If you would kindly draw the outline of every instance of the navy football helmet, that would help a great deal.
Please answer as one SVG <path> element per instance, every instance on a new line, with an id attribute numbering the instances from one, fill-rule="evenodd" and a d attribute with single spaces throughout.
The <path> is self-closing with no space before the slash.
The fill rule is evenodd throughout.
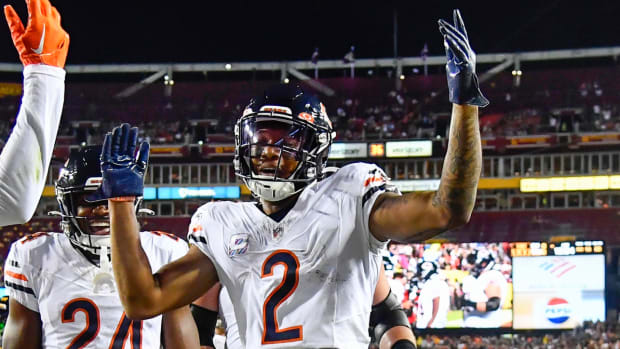
<path id="1" fill-rule="evenodd" d="M 102 229 L 109 228 L 109 216 L 102 217 L 95 223 L 89 222 L 89 218 L 78 216 L 78 206 L 95 206 L 107 205 L 107 199 L 95 202 L 85 202 L 84 196 L 91 194 L 99 188 L 102 182 L 100 163 L 101 146 L 87 146 L 77 149 L 73 149 L 66 163 L 60 171 L 55 187 L 56 197 L 59 204 L 60 212 L 50 212 L 61 215 L 61 228 L 73 245 L 93 255 L 97 255 L 101 246 L 110 247 L 110 234 L 100 235 L 93 235 L 91 229 Z M 140 196 L 135 203 L 137 210 L 142 200 Z"/>
<path id="2" fill-rule="evenodd" d="M 438 267 L 436 263 L 432 261 L 423 261 L 418 267 L 417 275 L 418 279 L 422 282 L 425 282 L 429 280 L 434 274 L 438 274 Z"/>
<path id="3" fill-rule="evenodd" d="M 495 259 L 491 253 L 486 250 L 479 249 L 475 250 L 467 256 L 467 263 L 473 266 L 469 272 L 475 277 L 477 277 L 484 272 L 490 270 L 494 268 L 496 264 Z"/>
<path id="4" fill-rule="evenodd" d="M 299 192 L 312 182 L 322 179 L 328 155 L 335 133 L 324 106 L 316 96 L 306 93 L 298 86 L 283 84 L 267 89 L 260 97 L 252 99 L 237 122 L 235 128 L 235 174 L 243 180 L 254 195 L 268 201 L 281 201 Z"/>

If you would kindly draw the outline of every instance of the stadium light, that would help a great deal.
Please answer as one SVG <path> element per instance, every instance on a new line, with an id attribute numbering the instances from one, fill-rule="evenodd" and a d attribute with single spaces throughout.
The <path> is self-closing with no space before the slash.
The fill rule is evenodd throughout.
<path id="1" fill-rule="evenodd" d="M 232 65 L 230 63 L 226 63 L 228 64 L 225 64 L 225 69 L 229 71 L 230 70 L 232 69 Z"/>
<path id="2" fill-rule="evenodd" d="M 288 84 L 290 82 L 289 78 L 286 78 L 282 81 L 286 84 Z"/>

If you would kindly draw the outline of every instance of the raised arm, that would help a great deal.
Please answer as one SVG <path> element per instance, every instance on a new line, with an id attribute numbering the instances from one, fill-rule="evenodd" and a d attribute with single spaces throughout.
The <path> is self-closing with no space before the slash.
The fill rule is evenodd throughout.
<path id="1" fill-rule="evenodd" d="M 133 202 L 126 202 L 109 200 L 112 261 L 114 274 L 123 308 L 130 318 L 139 319 L 149 318 L 189 304 L 208 290 L 217 280 L 215 268 L 208 257 L 193 245 L 186 255 L 164 266 L 155 273 L 150 267 L 147 257 L 140 244 L 138 224 L 135 215 L 135 210 Z"/>
<path id="2" fill-rule="evenodd" d="M 94 201 L 108 198 L 110 213 L 110 227 L 113 270 L 121 301 L 128 316 L 135 319 L 145 319 L 187 305 L 207 291 L 217 280 L 217 275 L 214 267 L 209 258 L 193 245 L 186 255 L 163 267 L 153 275 L 147 256 L 141 246 L 139 235 L 139 227 L 135 214 L 135 199 L 143 194 L 143 178 L 147 167 L 149 148 L 148 143 L 143 143 L 134 158 L 137 140 L 137 128 L 130 128 L 127 123 L 115 128 L 112 134 L 106 135 L 102 151 L 101 162 L 103 181 L 100 189 L 87 199 Z"/>
<path id="3" fill-rule="evenodd" d="M 450 100 L 453 104 L 448 147 L 444 161 L 440 185 L 436 192 L 414 192 L 403 195 L 385 193 L 377 199 L 370 216 L 369 225 L 371 232 L 379 239 L 393 239 L 399 241 L 422 241 L 449 229 L 457 227 L 468 222 L 474 207 L 476 192 L 481 170 L 482 156 L 478 117 L 478 108 L 486 106 L 488 101 L 479 90 L 475 69 L 475 54 L 469 45 L 467 34 L 459 12 L 454 10 L 454 26 L 440 19 L 439 23 L 440 31 L 443 35 L 447 58 L 446 67 Z"/>
<path id="4" fill-rule="evenodd" d="M 24 92 L 16 123 L 0 156 L 0 226 L 25 223 L 32 217 L 39 201 L 45 182 L 59 125 L 64 99 L 64 82 L 65 74 L 64 67 L 69 45 L 69 37 L 60 24 L 60 14 L 47 0 L 31 0 L 26 2 L 28 6 L 29 17 L 26 29 L 15 11 L 9 4 L 3 8 L 13 41 L 24 67 Z"/>

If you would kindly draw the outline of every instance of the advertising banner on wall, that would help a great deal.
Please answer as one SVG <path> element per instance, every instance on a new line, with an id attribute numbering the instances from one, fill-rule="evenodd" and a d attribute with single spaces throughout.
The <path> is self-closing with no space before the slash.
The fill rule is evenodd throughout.
<path id="1" fill-rule="evenodd" d="M 432 140 L 421 140 L 419 141 L 400 141 L 386 142 L 386 157 L 427 157 L 432 155 Z"/>
<path id="2" fill-rule="evenodd" d="M 368 156 L 367 151 L 367 147 L 368 147 L 366 143 L 333 143 L 330 150 L 329 159 L 338 159 L 361 158 L 365 158 Z"/>

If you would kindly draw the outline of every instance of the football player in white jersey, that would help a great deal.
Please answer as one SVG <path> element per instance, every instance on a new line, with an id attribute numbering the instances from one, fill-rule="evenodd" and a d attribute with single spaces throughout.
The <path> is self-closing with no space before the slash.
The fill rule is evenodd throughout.
<path id="1" fill-rule="evenodd" d="M 495 259 L 489 251 L 485 250 L 476 250 L 467 257 L 467 261 L 472 267 L 468 276 L 464 278 L 462 287 L 463 293 L 462 297 L 458 301 L 459 305 L 464 309 L 464 327 L 484 327 L 488 328 L 501 327 L 510 319 L 504 319 L 501 312 L 508 290 L 508 283 L 504 275 L 497 269 Z"/>
<path id="2" fill-rule="evenodd" d="M 4 6 L 4 13 L 10 29 L 12 39 L 24 68 L 24 78 L 22 103 L 16 120 L 16 124 L 0 156 L 0 226 L 15 224 L 22 224 L 30 220 L 35 211 L 44 187 L 59 125 L 64 99 L 64 82 L 65 74 L 64 67 L 69 45 L 69 36 L 61 26 L 59 12 L 46 0 L 26 0 L 29 16 L 26 28 L 11 5 Z"/>
<path id="3" fill-rule="evenodd" d="M 450 303 L 450 290 L 447 282 L 440 277 L 436 263 L 431 261 L 424 261 L 418 267 L 418 277 L 419 281 L 418 286 L 420 290 L 416 309 L 416 328 L 445 328 L 447 323 L 447 315 L 449 311 Z"/>
<path id="4" fill-rule="evenodd" d="M 469 45 L 466 31 L 459 12 L 454 10 L 454 25 L 440 19 L 439 27 L 444 39 L 448 61 L 446 65 L 450 98 L 453 103 L 449 142 L 440 185 L 436 192 L 415 192 L 401 195 L 392 189 L 384 172 L 374 164 L 356 163 L 345 166 L 326 179 L 323 173 L 334 134 L 324 106 L 314 96 L 288 85 L 281 85 L 252 100 L 237 122 L 235 129 L 236 148 L 235 171 L 260 202 L 213 202 L 200 207 L 192 218 L 189 239 L 192 245 L 187 255 L 155 272 L 144 259 L 138 233 L 139 229 L 132 204 L 133 197 L 143 194 L 127 183 L 140 182 L 143 171 L 136 170 L 135 149 L 127 145 L 134 143 L 128 124 L 118 128 L 106 138 L 102 160 L 103 183 L 101 194 L 109 199 L 114 272 L 125 311 L 132 318 L 147 318 L 192 302 L 219 281 L 226 287 L 231 298 L 242 344 L 249 348 L 367 348 L 369 343 L 368 326 L 373 296 L 381 268 L 381 251 L 389 239 L 400 241 L 422 241 L 468 221 L 473 210 L 481 166 L 481 147 L 477 109 L 489 103 L 479 90 L 475 70 L 475 55 Z"/>
<path id="5" fill-rule="evenodd" d="M 388 280 L 382 268 L 373 300 L 373 305 L 371 315 L 370 329 L 374 342 L 380 344 L 380 349 L 386 349 L 391 348 L 400 341 L 404 344 L 408 342 L 414 346 L 415 338 L 408 322 L 406 314 L 399 302 L 395 302 L 396 296 L 391 292 Z M 192 311 L 200 333 L 201 349 L 218 349 L 217 342 L 209 340 L 214 334 L 215 319 L 218 311 L 225 325 L 226 331 L 226 349 L 243 349 L 234 313 L 232 301 L 225 288 L 219 282 L 206 293 L 192 304 Z"/>
<path id="6" fill-rule="evenodd" d="M 8 289 L 10 298 L 9 315 L 4 333 L 2 349 L 56 348 L 150 348 L 159 349 L 163 337 L 168 348 L 198 348 L 197 332 L 188 306 L 171 310 L 159 316 L 146 320 L 130 319 L 123 310 L 116 288 L 109 261 L 109 222 L 107 201 L 88 202 L 86 198 L 101 185 L 99 159 L 101 146 L 89 146 L 73 152 L 61 172 L 56 185 L 56 191 L 60 209 L 62 233 L 39 233 L 27 236 L 13 243 L 6 261 L 5 270 L 5 285 Z M 161 232 L 140 232 L 140 239 L 147 263 L 155 270 L 187 253 L 187 243 L 174 235 Z M 134 205 L 138 208 L 142 198 L 137 198 Z"/>
<path id="7" fill-rule="evenodd" d="M 191 309 L 199 332 L 201 349 L 219 349 L 214 336 L 216 323 L 218 316 L 222 321 L 226 331 L 225 340 L 225 345 L 227 349 L 243 349 L 244 347 L 241 342 L 234 314 L 232 301 L 225 288 L 218 282 L 202 296 L 191 305 Z"/>

